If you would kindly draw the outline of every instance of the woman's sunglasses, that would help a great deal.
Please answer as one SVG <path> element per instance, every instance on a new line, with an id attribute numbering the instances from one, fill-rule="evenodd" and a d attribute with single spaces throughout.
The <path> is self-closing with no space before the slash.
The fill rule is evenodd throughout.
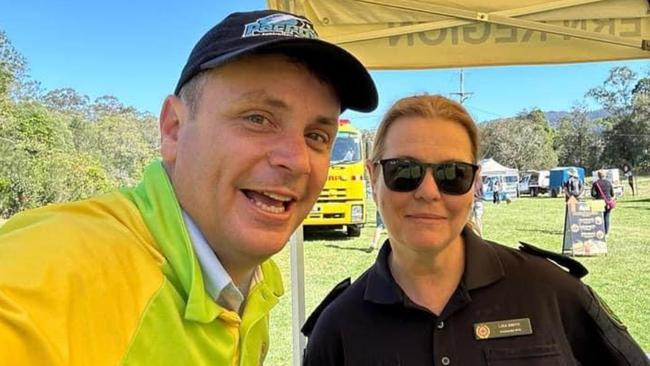
<path id="1" fill-rule="evenodd" d="M 409 192 L 417 189 L 423 180 L 428 167 L 432 167 L 433 177 L 439 190 L 444 193 L 451 195 L 461 195 L 467 193 L 470 189 L 474 180 L 475 174 L 479 167 L 473 164 L 462 162 L 447 162 L 438 164 L 428 163 L 423 163 L 416 160 L 404 158 L 382 159 L 378 163 L 382 166 L 384 181 L 387 187 L 391 190 L 399 192 Z"/>

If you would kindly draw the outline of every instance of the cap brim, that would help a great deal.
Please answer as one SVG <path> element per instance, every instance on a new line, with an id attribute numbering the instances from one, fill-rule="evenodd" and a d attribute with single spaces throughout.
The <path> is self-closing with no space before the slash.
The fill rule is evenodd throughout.
<path id="1" fill-rule="evenodd" d="M 213 68 L 227 63 L 245 55 L 257 52 L 277 51 L 299 59 L 325 75 L 332 84 L 340 98 L 341 110 L 350 109 L 362 112 L 372 112 L 378 105 L 378 94 L 374 82 L 365 67 L 351 54 L 345 50 L 333 44 L 316 39 L 295 38 L 287 37 L 288 38 L 275 39 L 259 43 L 237 51 L 218 56 L 200 65 L 203 70 Z"/>

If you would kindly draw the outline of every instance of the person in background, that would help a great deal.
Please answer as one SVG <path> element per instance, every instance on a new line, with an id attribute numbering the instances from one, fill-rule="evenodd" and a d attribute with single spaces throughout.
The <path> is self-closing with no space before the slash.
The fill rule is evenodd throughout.
<path id="1" fill-rule="evenodd" d="M 440 96 L 423 96 L 402 98 L 387 111 L 378 128 L 372 153 L 367 164 L 373 187 L 373 197 L 381 213 L 388 232 L 388 239 L 379 251 L 376 262 L 350 286 L 349 279 L 341 283 L 317 308 L 302 328 L 309 338 L 304 355 L 304 366 L 411 365 L 650 365 L 648 359 L 620 322 L 591 288 L 579 280 L 588 272 L 580 263 L 570 258 L 525 244 L 516 249 L 483 240 L 467 225 L 474 198 L 473 186 L 478 180 L 477 152 L 479 147 L 477 127 L 467 112 L 459 103 Z"/>
<path id="2" fill-rule="evenodd" d="M 569 168 L 569 179 L 565 182 L 564 187 L 565 197 L 565 201 L 568 201 L 570 197 L 575 197 L 576 200 L 579 199 L 583 189 L 582 181 L 581 181 L 575 168 Z"/>
<path id="3" fill-rule="evenodd" d="M 385 225 L 384 224 L 380 213 L 379 210 L 376 210 L 376 226 L 372 241 L 369 247 L 369 251 L 372 251 L 378 248 L 381 236 L 385 229 Z"/>
<path id="4" fill-rule="evenodd" d="M 473 189 L 474 194 L 474 198 L 472 210 L 472 221 L 474 228 L 479 236 L 482 236 L 482 219 L 484 207 L 483 206 L 483 194 L 484 196 L 483 184 L 479 173 L 479 179 L 477 179 Z"/>
<path id="5" fill-rule="evenodd" d="M 491 182 L 491 187 L 493 194 L 493 203 L 496 204 L 500 204 L 501 198 L 501 188 L 502 186 L 499 177 L 492 177 Z"/>
<path id="6" fill-rule="evenodd" d="M 626 162 L 623 166 L 623 171 L 624 175 L 627 179 L 633 195 L 634 197 L 635 195 L 634 176 L 631 168 Z"/>
<path id="7" fill-rule="evenodd" d="M 605 171 L 601 169 L 597 173 L 598 179 L 592 184 L 591 191 L 591 196 L 596 199 L 601 199 L 606 202 L 603 213 L 604 229 L 606 234 L 608 233 L 610 226 L 610 215 L 612 208 L 607 202 L 614 199 L 614 193 L 612 184 L 606 179 L 606 175 Z"/>
<path id="8" fill-rule="evenodd" d="M 332 146 L 337 133 L 339 113 L 347 109 L 371 112 L 377 105 L 377 92 L 368 72 L 358 60 L 338 46 L 319 40 L 312 24 L 305 18 L 283 12 L 265 10 L 231 14 L 205 34 L 192 50 L 174 91 L 163 102 L 160 120 L 162 161 L 155 161 L 146 168 L 140 185 L 82 201 L 44 207 L 16 215 L 0 228 L 0 365 L 223 365 L 262 366 L 269 347 L 269 313 L 283 293 L 282 278 L 271 256 L 281 250 L 315 203 L 327 178 Z"/>

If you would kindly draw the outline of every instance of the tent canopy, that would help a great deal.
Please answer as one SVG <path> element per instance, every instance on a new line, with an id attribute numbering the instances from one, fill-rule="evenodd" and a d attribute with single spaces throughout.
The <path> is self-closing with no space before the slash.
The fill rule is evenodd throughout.
<path id="1" fill-rule="evenodd" d="M 484 159 L 478 162 L 481 168 L 481 176 L 506 175 L 518 175 L 518 170 L 516 169 L 503 166 L 492 158 L 487 158 L 489 159 Z"/>
<path id="2" fill-rule="evenodd" d="M 321 38 L 337 43 L 359 58 L 368 69 L 406 69 L 506 65 L 564 63 L 650 58 L 650 0 L 462 0 L 267 0 L 268 7 L 304 15 L 313 22 Z M 302 233 L 300 229 L 292 238 L 291 253 L 293 312 L 293 364 L 299 366 L 306 339 L 298 331 L 304 320 L 304 286 Z M 517 170 L 501 166 L 493 160 L 506 175 L 517 174 Z M 491 163 L 482 169 L 494 169 Z"/>
<path id="3" fill-rule="evenodd" d="M 562 63 L 646 58 L 650 58 L 650 0 L 496 0 L 492 1 L 476 0 L 455 1 L 446 0 L 267 0 L 269 7 L 305 15 L 312 21 L 321 37 L 338 44 L 357 56 L 370 69 L 408 69 L 500 65 Z"/>

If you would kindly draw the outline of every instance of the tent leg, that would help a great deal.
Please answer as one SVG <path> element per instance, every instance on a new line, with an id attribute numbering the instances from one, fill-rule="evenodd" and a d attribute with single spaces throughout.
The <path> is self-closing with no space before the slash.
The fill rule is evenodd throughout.
<path id="1" fill-rule="evenodd" d="M 306 339 L 300 331 L 301 326 L 305 320 L 304 272 L 304 254 L 303 231 L 302 224 L 293 234 L 290 239 L 290 257 L 291 279 L 292 315 L 292 348 L 293 360 L 292 365 L 296 366 L 300 366 L 302 361 L 302 356 L 306 343 Z"/>

